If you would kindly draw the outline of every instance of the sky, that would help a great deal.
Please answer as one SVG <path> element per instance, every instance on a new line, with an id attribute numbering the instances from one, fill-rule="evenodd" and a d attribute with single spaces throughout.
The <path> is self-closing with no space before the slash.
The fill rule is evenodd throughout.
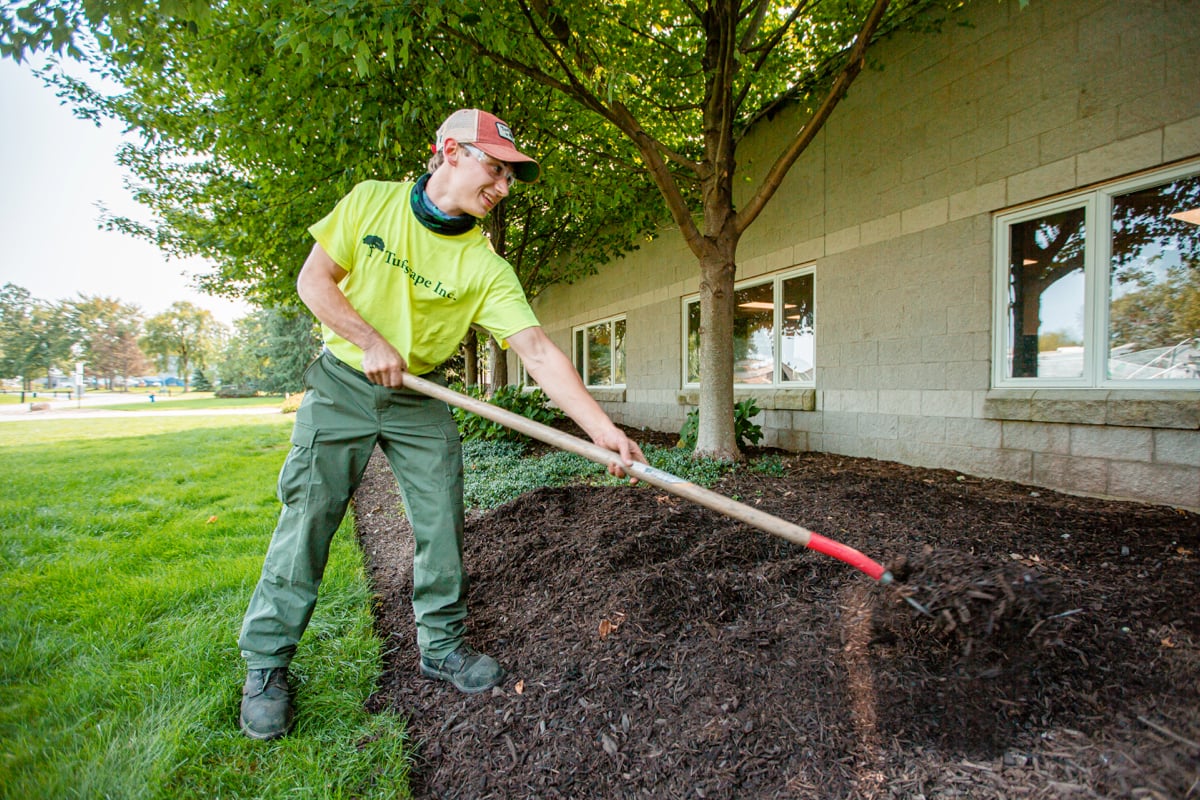
<path id="1" fill-rule="evenodd" d="M 202 294 L 193 288 L 192 276 L 212 271 L 210 265 L 201 259 L 170 260 L 151 244 L 118 232 L 100 230 L 98 204 L 118 213 L 146 221 L 149 212 L 134 202 L 124 184 L 125 172 L 116 162 L 116 153 L 123 140 L 120 125 L 109 122 L 100 127 L 75 117 L 35 75 L 28 63 L 18 65 L 0 57 L 0 151 L 6 188 L 0 195 L 0 240 L 5 241 L 6 256 L 0 260 L 0 284 L 13 283 L 28 290 L 34 298 L 51 302 L 74 299 L 80 294 L 111 298 L 139 306 L 147 318 L 167 310 L 172 303 L 184 300 L 211 311 L 216 319 L 227 325 L 250 312 L 248 305 Z"/>

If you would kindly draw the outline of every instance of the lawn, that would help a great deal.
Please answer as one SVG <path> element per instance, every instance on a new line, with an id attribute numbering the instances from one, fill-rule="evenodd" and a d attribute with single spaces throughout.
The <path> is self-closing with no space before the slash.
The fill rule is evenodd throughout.
<path id="1" fill-rule="evenodd" d="M 292 673 L 301 712 L 293 735 L 273 743 L 253 743 L 237 731 L 237 712 L 244 670 L 236 645 L 238 629 L 277 515 L 274 479 L 286 453 L 290 420 L 286 415 L 234 424 L 221 416 L 164 417 L 156 414 L 138 418 L 20 421 L 0 426 L 0 608 L 0 797 L 7 798 L 387 798 L 408 796 L 408 750 L 403 719 L 391 714 L 369 715 L 362 708 L 381 671 L 380 640 L 373 634 L 370 593 L 349 518 L 335 541 L 319 604 Z"/>

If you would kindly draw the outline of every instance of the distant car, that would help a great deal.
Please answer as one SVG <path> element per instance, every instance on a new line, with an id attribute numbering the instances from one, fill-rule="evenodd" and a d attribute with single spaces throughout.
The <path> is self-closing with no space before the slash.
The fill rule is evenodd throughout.
<path id="1" fill-rule="evenodd" d="M 163 381 L 163 385 L 165 386 L 182 387 L 184 384 L 182 380 L 176 377 L 168 377 Z"/>
<path id="2" fill-rule="evenodd" d="M 162 381 L 160 379 L 152 377 L 148 377 L 140 379 L 139 385 L 146 387 L 157 387 L 162 385 Z"/>

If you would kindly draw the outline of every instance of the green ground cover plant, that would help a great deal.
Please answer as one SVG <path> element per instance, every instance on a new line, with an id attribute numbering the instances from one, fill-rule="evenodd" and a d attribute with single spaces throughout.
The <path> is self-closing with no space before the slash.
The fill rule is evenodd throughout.
<path id="1" fill-rule="evenodd" d="M 251 422 L 210 415 L 174 417 L 151 414 L 136 418 L 19 421 L 0 424 L 0 740 L 0 798 L 388 798 L 408 796 L 408 748 L 402 720 L 391 714 L 369 715 L 362 708 L 381 671 L 380 644 L 372 629 L 370 594 L 349 518 L 336 538 L 319 605 L 292 673 L 301 712 L 293 735 L 273 743 L 251 742 L 236 729 L 243 666 L 235 645 L 238 628 L 278 512 L 274 480 L 288 447 L 289 416 L 256 418 Z"/>
<path id="2" fill-rule="evenodd" d="M 468 508 L 487 510 L 515 499 L 522 494 L 546 486 L 561 486 L 579 482 L 622 486 L 626 481 L 608 475 L 605 468 L 579 455 L 560 451 L 552 451 L 535 458 L 526 456 L 526 446 L 520 442 L 494 440 L 488 441 L 475 440 L 464 443 L 464 497 Z M 724 475 L 737 467 L 731 462 L 693 458 L 691 452 L 678 448 L 665 448 L 649 445 L 642 449 L 650 465 L 709 489 Z"/>

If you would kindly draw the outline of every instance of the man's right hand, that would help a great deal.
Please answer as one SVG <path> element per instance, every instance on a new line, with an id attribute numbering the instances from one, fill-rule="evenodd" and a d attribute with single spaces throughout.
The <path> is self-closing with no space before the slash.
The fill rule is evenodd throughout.
<path id="1" fill-rule="evenodd" d="M 407 368 L 406 362 L 396 349 L 380 336 L 376 336 L 374 341 L 367 347 L 363 349 L 363 371 L 369 380 L 377 384 L 391 388 L 400 388 L 403 384 L 403 374 Z"/>

